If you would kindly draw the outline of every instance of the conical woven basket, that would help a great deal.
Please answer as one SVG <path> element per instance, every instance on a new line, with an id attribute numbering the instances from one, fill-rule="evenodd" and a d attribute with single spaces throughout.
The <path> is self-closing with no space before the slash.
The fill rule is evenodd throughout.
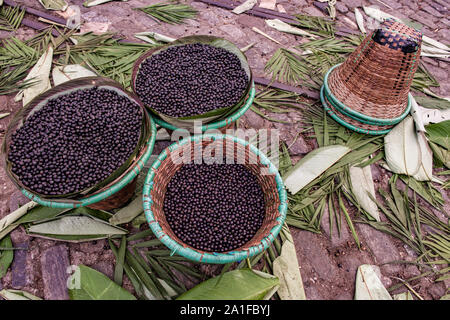
<path id="1" fill-rule="evenodd" d="M 399 22 L 390 19 L 381 24 L 380 28 L 368 35 L 352 54 L 347 58 L 345 62 L 330 69 L 325 76 L 321 96 L 322 104 L 327 111 L 335 120 L 353 130 L 370 134 L 383 134 L 387 132 L 396 124 L 403 120 L 409 112 L 410 108 L 409 90 L 415 73 L 419 64 L 421 42 L 422 36 L 420 32 Z"/>
<path id="2" fill-rule="evenodd" d="M 285 220 L 287 207 L 287 196 L 282 179 L 276 168 L 265 155 L 252 145 L 245 141 L 234 136 L 217 134 L 205 134 L 192 136 L 170 146 L 162 152 L 154 163 L 146 178 L 143 193 L 143 204 L 146 217 L 150 227 L 157 238 L 175 253 L 197 262 L 221 264 L 239 261 L 255 255 L 268 248 L 277 236 Z M 179 157 L 190 157 L 191 162 L 198 152 L 210 149 L 217 150 L 222 150 L 227 159 L 231 158 L 236 163 L 243 163 L 256 177 L 264 193 L 265 209 L 265 215 L 262 225 L 253 238 L 239 248 L 226 252 L 206 252 L 192 247 L 180 240 L 174 233 L 167 222 L 163 208 L 165 193 L 168 184 L 177 171 L 182 167 L 184 163 L 178 163 Z M 198 229 L 199 233 L 204 231 Z"/>

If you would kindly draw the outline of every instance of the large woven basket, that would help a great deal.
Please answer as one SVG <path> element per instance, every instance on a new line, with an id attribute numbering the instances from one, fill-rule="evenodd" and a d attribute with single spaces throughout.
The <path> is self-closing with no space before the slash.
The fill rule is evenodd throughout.
<path id="1" fill-rule="evenodd" d="M 217 134 L 194 135 L 170 146 L 163 151 L 153 165 L 145 181 L 143 193 L 143 204 L 146 217 L 150 227 L 156 237 L 175 253 L 197 262 L 223 264 L 242 260 L 260 253 L 269 246 L 278 234 L 285 219 L 287 207 L 287 197 L 283 182 L 275 166 L 257 148 L 245 141 L 234 136 Z M 243 164 L 256 175 L 264 193 L 266 211 L 262 226 L 249 242 L 237 249 L 221 253 L 198 250 L 182 242 L 174 233 L 167 222 L 163 208 L 165 193 L 168 184 L 174 175 L 184 164 L 177 161 L 178 156 L 190 154 L 192 160 L 196 150 L 204 150 L 209 145 L 211 149 L 220 150 L 215 147 L 222 148 L 223 154 Z"/>
<path id="2" fill-rule="evenodd" d="M 330 116 L 343 125 L 353 130 L 369 134 L 383 134 L 388 132 L 409 113 L 411 105 L 409 94 L 411 84 L 419 63 L 422 36 L 420 32 L 392 19 L 388 19 L 376 30 L 366 37 L 353 53 L 347 58 L 345 62 L 330 69 L 325 76 L 321 94 L 322 104 Z"/>
<path id="3" fill-rule="evenodd" d="M 6 171 L 10 178 L 26 197 L 44 206 L 59 208 L 71 208 L 87 206 L 96 209 L 108 210 L 120 207 L 126 203 L 132 196 L 135 191 L 136 185 L 136 179 L 139 173 L 151 155 L 154 147 L 156 136 L 156 126 L 152 118 L 143 106 L 140 100 L 133 94 L 127 91 L 119 84 L 111 79 L 99 77 L 87 77 L 68 81 L 53 88 L 36 97 L 16 114 L 8 128 L 5 137 L 2 148 Z M 94 87 L 105 88 L 110 90 L 114 90 L 120 94 L 124 95 L 141 107 L 144 115 L 141 136 L 142 142 L 134 157 L 130 160 L 128 167 L 116 177 L 110 179 L 100 188 L 87 193 L 75 198 L 55 197 L 40 195 L 25 187 L 9 168 L 8 157 L 9 148 L 12 135 L 26 120 L 31 111 L 39 106 L 47 100 L 57 96 L 63 91 L 68 90 L 75 90 L 81 88 L 88 89 Z"/>
<path id="4" fill-rule="evenodd" d="M 226 133 L 227 129 L 234 128 L 236 122 L 252 105 L 256 92 L 252 74 L 250 67 L 244 54 L 232 43 L 224 39 L 212 36 L 198 35 L 200 36 L 188 36 L 180 38 L 173 42 L 162 47 L 152 48 L 139 57 L 134 64 L 131 81 L 133 90 L 136 94 L 136 80 L 142 63 L 153 55 L 172 46 L 176 46 L 197 43 L 206 43 L 215 46 L 212 42 L 216 41 L 226 43 L 233 49 L 234 53 L 240 55 L 241 62 L 244 61 L 248 69 L 249 82 L 246 91 L 236 105 L 238 108 L 234 109 L 233 112 L 227 113 L 215 119 L 204 120 L 195 128 L 192 122 L 178 121 L 175 120 L 171 123 L 167 118 L 165 121 L 163 114 L 158 114 L 151 112 L 156 124 L 167 129 L 169 133 L 176 130 L 185 130 L 191 133 L 202 132 L 206 132 L 209 130 L 218 130 L 222 133 Z"/>

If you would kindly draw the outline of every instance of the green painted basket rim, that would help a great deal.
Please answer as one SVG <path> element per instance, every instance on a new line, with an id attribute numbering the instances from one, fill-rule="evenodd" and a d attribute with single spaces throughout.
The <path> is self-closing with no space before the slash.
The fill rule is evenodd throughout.
<path id="1" fill-rule="evenodd" d="M 320 97 L 322 104 L 323 107 L 329 116 L 334 120 L 340 124 L 354 131 L 361 133 L 373 135 L 382 135 L 387 133 L 391 131 L 393 129 L 377 130 L 372 130 L 360 128 L 353 125 L 340 118 L 327 104 L 324 97 L 324 86 L 322 86 L 320 92 Z"/>
<path id="2" fill-rule="evenodd" d="M 46 200 L 22 188 L 21 192 L 29 199 L 36 202 L 41 205 L 54 208 L 74 208 L 87 206 L 103 200 L 109 197 L 119 191 L 133 180 L 140 172 L 152 154 L 156 138 L 156 124 L 149 112 L 145 110 L 148 114 L 150 122 L 151 132 L 150 136 L 147 142 L 148 148 L 141 158 L 134 166 L 135 168 L 129 172 L 118 182 L 109 188 L 99 193 L 80 200 L 72 200 L 72 202 L 56 201 Z"/>
<path id="3" fill-rule="evenodd" d="M 332 99 L 330 101 L 336 109 L 355 120 L 366 124 L 373 125 L 394 125 L 402 121 L 407 115 L 410 111 L 411 107 L 411 100 L 410 95 L 408 95 L 407 106 L 404 112 L 399 116 L 395 118 L 386 119 L 376 118 L 366 115 L 354 110 L 347 106 L 337 99 L 337 97 L 333 94 L 328 86 L 328 78 L 331 72 L 343 63 L 335 65 L 329 69 L 325 75 L 323 84 L 325 88 L 325 94 Z"/>
<path id="4" fill-rule="evenodd" d="M 176 253 L 191 260 L 204 263 L 222 264 L 239 261 L 253 256 L 263 251 L 268 248 L 277 236 L 283 225 L 286 217 L 287 205 L 287 195 L 283 181 L 277 169 L 272 163 L 259 149 L 245 141 L 234 136 L 222 134 L 205 134 L 203 135 L 196 135 L 185 138 L 171 145 L 162 152 L 155 161 L 150 169 L 145 181 L 143 191 L 143 205 L 146 218 L 150 228 L 158 239 L 172 251 L 172 255 Z M 261 241 L 259 245 L 253 246 L 245 250 L 240 250 L 223 253 L 201 253 L 193 249 L 181 245 L 176 241 L 169 237 L 162 229 L 160 225 L 156 220 L 151 209 L 152 199 L 150 192 L 154 183 L 153 179 L 157 170 L 161 164 L 168 156 L 168 151 L 172 151 L 183 145 L 187 144 L 193 141 L 198 142 L 205 138 L 214 140 L 221 139 L 230 139 L 245 146 L 249 145 L 251 151 L 260 157 L 261 163 L 268 166 L 269 172 L 275 174 L 275 178 L 280 201 L 278 209 L 280 216 L 276 219 L 279 223 L 272 228 L 268 234 Z"/>
<path id="5" fill-rule="evenodd" d="M 212 122 L 201 126 L 201 133 L 211 129 L 218 129 L 226 126 L 231 123 L 235 122 L 238 119 L 249 109 L 253 102 L 255 95 L 256 90 L 254 82 L 252 81 L 251 88 L 249 92 L 249 97 L 242 108 L 239 109 L 229 117 L 225 119 L 216 122 Z M 160 126 L 170 130 L 188 130 L 183 128 L 179 128 L 171 124 L 166 122 L 160 118 L 156 117 L 154 119 L 156 123 Z"/>

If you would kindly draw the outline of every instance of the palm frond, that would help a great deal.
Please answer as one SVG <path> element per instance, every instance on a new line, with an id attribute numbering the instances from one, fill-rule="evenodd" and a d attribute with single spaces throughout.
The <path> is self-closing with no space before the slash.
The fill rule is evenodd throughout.
<path id="1" fill-rule="evenodd" d="M 152 17 L 159 22 L 163 22 L 171 24 L 181 24 L 186 19 L 192 19 L 196 17 L 198 13 L 195 9 L 188 5 L 184 4 L 158 3 L 150 6 L 138 8 L 136 9 L 144 12 L 148 15 Z"/>
<path id="2" fill-rule="evenodd" d="M 13 31 L 17 29 L 20 25 L 23 18 L 25 14 L 25 10 L 20 8 L 19 6 L 14 7 L 10 6 L 1 6 L 0 9 L 0 30 L 11 31 Z"/>
<path id="3" fill-rule="evenodd" d="M 267 63 L 265 67 L 265 71 L 272 74 L 272 80 L 276 80 L 280 82 L 291 84 L 298 84 L 300 80 L 306 80 L 309 72 L 305 66 L 293 52 L 287 49 L 283 48 L 279 48 Z"/>

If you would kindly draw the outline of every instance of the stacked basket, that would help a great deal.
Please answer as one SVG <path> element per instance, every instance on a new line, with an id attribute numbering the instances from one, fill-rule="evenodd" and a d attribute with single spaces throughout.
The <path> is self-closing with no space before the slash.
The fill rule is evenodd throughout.
<path id="1" fill-rule="evenodd" d="M 323 106 L 329 115 L 340 124 L 358 132 L 375 135 L 387 133 L 409 113 L 411 106 L 411 99 L 409 94 L 410 86 L 419 63 L 422 36 L 420 32 L 399 22 L 388 19 L 376 30 L 369 35 L 347 59 L 344 63 L 332 67 L 325 76 L 320 96 Z"/>

